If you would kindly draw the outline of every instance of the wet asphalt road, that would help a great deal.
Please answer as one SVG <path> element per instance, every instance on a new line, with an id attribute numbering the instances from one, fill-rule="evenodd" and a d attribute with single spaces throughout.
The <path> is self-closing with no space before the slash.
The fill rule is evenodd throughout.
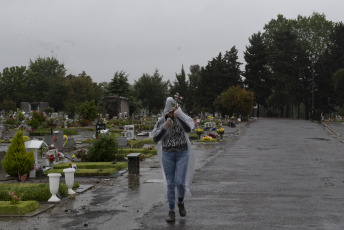
<path id="1" fill-rule="evenodd" d="M 192 188 L 193 196 L 185 201 L 188 214 L 184 219 L 176 215 L 177 221 L 173 224 L 167 224 L 164 220 L 169 208 L 164 196 L 163 184 L 158 181 L 162 179 L 157 157 L 141 162 L 141 186 L 136 189 L 129 189 L 127 185 L 127 174 L 116 178 L 86 180 L 76 179 L 79 183 L 92 183 L 96 185 L 90 190 L 78 195 L 75 199 L 67 199 L 55 207 L 33 217 L 0 218 L 0 229 L 167 229 L 344 229 L 344 155 L 343 144 L 332 135 L 329 135 L 322 125 L 308 121 L 290 120 L 261 119 L 250 123 L 247 127 L 239 125 L 237 133 L 225 136 L 226 142 L 206 145 L 198 144 L 193 145 L 196 155 L 196 171 Z M 145 183 L 153 180 L 153 183 Z"/>
<path id="2" fill-rule="evenodd" d="M 320 124 L 307 121 L 262 119 L 249 125 L 241 136 L 234 144 L 227 142 L 225 149 L 209 162 L 195 174 L 193 186 L 193 197 L 186 202 L 187 215 L 184 219 L 178 216 L 175 224 L 168 224 L 164 222 L 168 207 L 166 203 L 156 206 L 143 216 L 141 229 L 262 229 L 344 229 L 344 144 L 329 135 Z"/>

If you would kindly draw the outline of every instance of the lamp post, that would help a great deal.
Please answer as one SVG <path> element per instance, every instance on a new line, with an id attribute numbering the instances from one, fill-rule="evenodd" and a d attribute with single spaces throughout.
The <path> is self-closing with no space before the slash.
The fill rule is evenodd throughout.
<path id="1" fill-rule="evenodd" d="M 316 56 L 312 55 L 312 103 L 311 107 L 312 105 L 311 109 L 312 107 L 311 115 L 311 119 L 314 119 L 314 93 L 315 85 L 314 80 L 315 74 L 314 63 L 315 57 Z"/>

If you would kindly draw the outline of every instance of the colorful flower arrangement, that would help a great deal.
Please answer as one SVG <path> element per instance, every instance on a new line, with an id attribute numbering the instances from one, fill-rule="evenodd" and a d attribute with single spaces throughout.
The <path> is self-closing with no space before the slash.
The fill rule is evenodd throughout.
<path id="1" fill-rule="evenodd" d="M 217 137 L 217 135 L 210 133 L 207 135 L 213 139 L 216 139 Z"/>
<path id="2" fill-rule="evenodd" d="M 212 140 L 213 138 L 209 136 L 205 136 L 204 135 L 203 140 Z"/>
<path id="3" fill-rule="evenodd" d="M 11 200 L 10 200 L 12 205 L 18 204 L 19 202 L 20 200 L 21 202 L 21 197 L 20 197 L 16 195 L 15 194 L 15 193 L 10 191 L 9 193 Z"/>
<path id="4" fill-rule="evenodd" d="M 174 100 L 176 101 L 176 104 L 173 103 L 172 105 L 175 107 L 180 107 L 181 106 L 183 97 L 179 95 L 178 91 L 174 96 Z"/>
<path id="5" fill-rule="evenodd" d="M 216 130 L 219 135 L 220 133 L 220 135 L 224 133 L 224 128 L 220 128 Z"/>
<path id="6" fill-rule="evenodd" d="M 196 134 L 197 133 L 199 140 L 201 135 L 202 135 L 203 131 L 203 129 L 199 128 L 198 128 L 196 129 L 195 130 Z"/>
<path id="7" fill-rule="evenodd" d="M 48 155 L 47 158 L 49 161 L 51 163 L 55 161 L 55 157 L 52 153 L 51 155 Z"/>
<path id="8" fill-rule="evenodd" d="M 203 133 L 203 129 L 199 128 L 195 129 L 195 132 L 199 135 L 201 135 Z"/>
<path id="9" fill-rule="evenodd" d="M 60 160 L 64 159 L 64 155 L 62 153 L 58 152 L 58 159 Z"/>
<path id="10" fill-rule="evenodd" d="M 220 136 L 222 140 L 222 137 L 224 133 L 224 128 L 218 128 L 220 129 L 216 129 L 217 132 Z"/>

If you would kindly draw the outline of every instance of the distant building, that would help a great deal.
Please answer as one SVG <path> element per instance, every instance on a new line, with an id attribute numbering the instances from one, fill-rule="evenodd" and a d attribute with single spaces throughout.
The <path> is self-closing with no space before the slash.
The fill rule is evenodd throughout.
<path id="1" fill-rule="evenodd" d="M 127 114 L 129 117 L 129 102 L 128 98 L 119 96 L 108 96 L 103 98 L 103 117 L 108 117 L 108 119 L 111 119 L 116 116 L 119 117 L 120 114 Z"/>
<path id="2" fill-rule="evenodd" d="M 49 103 L 47 102 L 31 102 L 33 103 L 25 102 L 21 102 L 20 105 L 20 109 L 25 112 L 29 112 L 34 111 L 40 112 L 44 110 L 45 108 L 49 107 Z"/>

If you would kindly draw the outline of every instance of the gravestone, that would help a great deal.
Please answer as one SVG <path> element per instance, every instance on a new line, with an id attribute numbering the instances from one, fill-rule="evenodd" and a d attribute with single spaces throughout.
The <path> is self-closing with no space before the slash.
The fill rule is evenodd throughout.
<path id="1" fill-rule="evenodd" d="M 54 147 L 58 149 L 59 151 L 63 150 L 63 143 L 64 145 L 63 138 L 63 131 L 55 131 L 54 133 L 50 135 L 46 135 L 43 137 L 43 141 L 49 146 L 52 144 L 54 144 Z M 53 137 L 55 136 L 56 137 L 56 141 L 53 141 Z"/>
<path id="2" fill-rule="evenodd" d="M 135 139 L 134 126 L 135 125 L 125 125 L 124 130 L 124 134 L 127 139 L 131 140 Z"/>
<path id="3" fill-rule="evenodd" d="M 75 149 L 75 143 L 74 138 L 69 138 L 65 147 L 64 146 L 64 151 L 69 152 Z"/>
<path id="4" fill-rule="evenodd" d="M 121 147 L 126 147 L 127 145 L 127 138 L 125 137 L 116 137 L 118 145 Z"/>
<path id="5" fill-rule="evenodd" d="M 205 128 L 215 128 L 216 127 L 216 123 L 214 122 L 207 122 L 204 124 Z"/>

